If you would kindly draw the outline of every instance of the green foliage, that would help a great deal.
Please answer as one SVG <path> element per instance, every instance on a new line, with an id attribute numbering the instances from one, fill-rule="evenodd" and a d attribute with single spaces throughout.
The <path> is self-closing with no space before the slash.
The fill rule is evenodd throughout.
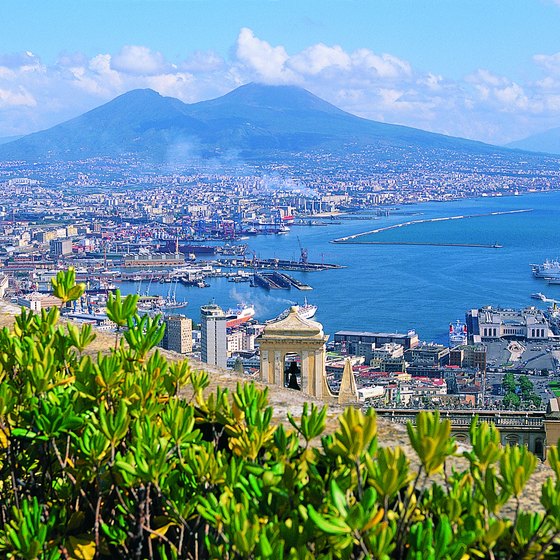
<path id="1" fill-rule="evenodd" d="M 119 289 L 114 292 L 109 292 L 106 306 L 108 318 L 115 323 L 118 327 L 122 327 L 126 326 L 128 321 L 136 314 L 137 304 L 139 297 L 137 294 L 133 295 L 128 295 L 123 299 Z"/>
<path id="2" fill-rule="evenodd" d="M 95 335 L 89 327 L 59 326 L 57 310 L 35 315 L 23 310 L 12 331 L 0 330 L 0 558 L 49 559 L 71 558 L 240 559 L 380 559 L 557 558 L 560 530 L 560 456 L 555 446 L 548 453 L 553 476 L 542 485 L 540 500 L 542 511 L 523 511 L 519 497 L 535 468 L 537 459 L 524 448 L 502 447 L 496 427 L 474 421 L 470 430 L 472 449 L 463 454 L 464 470 L 449 469 L 457 450 L 448 423 L 436 413 L 424 412 L 407 429 L 416 457 L 408 457 L 402 449 L 379 446 L 375 412 L 347 408 L 339 418 L 337 430 L 325 436 L 326 409 L 305 404 L 300 418 L 288 414 L 288 426 L 273 424 L 267 391 L 247 384 L 205 395 L 210 379 L 205 371 L 192 371 L 186 362 L 168 363 L 154 348 L 163 332 L 158 320 L 137 317 L 135 297 L 122 299 L 117 293 L 111 301 L 111 316 L 119 328 L 128 327 L 119 345 L 94 359 L 82 354 Z M 75 294 L 65 275 L 59 279 L 60 293 Z M 179 398 L 183 385 L 191 384 L 192 400 Z M 513 503 L 514 516 L 506 517 L 501 512 L 507 502 Z"/>
<path id="3" fill-rule="evenodd" d="M 505 393 L 515 393 L 516 387 L 516 382 L 514 374 L 510 372 L 508 372 L 503 376 L 502 385 L 503 388 Z"/>
<path id="4" fill-rule="evenodd" d="M 521 399 L 516 393 L 512 392 L 507 392 L 503 399 L 503 404 L 506 408 L 510 409 L 514 409 L 519 407 L 521 404 Z"/>
<path id="5" fill-rule="evenodd" d="M 54 295 L 62 300 L 63 303 L 67 303 L 79 299 L 85 291 L 86 287 L 84 283 L 78 284 L 75 283 L 75 270 L 73 267 L 69 267 L 66 271 L 59 271 L 56 277 L 51 280 Z"/>
<path id="6" fill-rule="evenodd" d="M 541 406 L 542 400 L 540 396 L 535 393 L 533 384 L 526 375 L 518 375 L 517 379 L 510 371 L 504 375 L 502 383 L 505 394 L 503 399 L 503 403 L 506 408 L 515 409 L 519 408 L 522 404 L 531 405 L 537 408 Z"/>

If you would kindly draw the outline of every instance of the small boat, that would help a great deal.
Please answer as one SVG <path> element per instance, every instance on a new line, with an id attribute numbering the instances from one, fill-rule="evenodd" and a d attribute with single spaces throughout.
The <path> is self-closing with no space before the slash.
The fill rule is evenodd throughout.
<path id="1" fill-rule="evenodd" d="M 535 293 L 531 294 L 531 298 L 539 300 L 544 301 L 547 299 L 545 295 L 539 292 L 540 293 Z"/>

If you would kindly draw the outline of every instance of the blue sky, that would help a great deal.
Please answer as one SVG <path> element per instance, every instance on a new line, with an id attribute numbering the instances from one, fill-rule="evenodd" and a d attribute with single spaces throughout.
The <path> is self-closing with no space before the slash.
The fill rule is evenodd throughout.
<path id="1" fill-rule="evenodd" d="M 0 7 L 0 136 L 10 136 L 45 128 L 93 108 L 132 88 L 149 87 L 187 102 L 213 98 L 249 81 L 302 86 L 336 105 L 361 116 L 500 144 L 560 125 L 560 0 L 111 0 L 2 0 Z"/>

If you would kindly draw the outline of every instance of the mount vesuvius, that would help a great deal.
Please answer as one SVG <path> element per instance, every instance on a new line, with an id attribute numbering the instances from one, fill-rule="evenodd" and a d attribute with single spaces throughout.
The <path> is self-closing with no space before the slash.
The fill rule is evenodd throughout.
<path id="1" fill-rule="evenodd" d="M 327 150 L 332 153 L 347 153 L 369 147 L 386 154 L 429 150 L 433 157 L 453 158 L 454 154 L 495 155 L 513 157 L 520 152 L 469 140 L 442 135 L 408 127 L 377 122 L 358 117 L 341 110 L 300 87 L 247 84 L 219 98 L 188 105 L 175 98 L 165 97 L 150 89 L 134 90 L 80 116 L 43 131 L 37 132 L 0 146 L 0 160 L 49 161 L 67 161 L 98 157 L 116 158 L 134 156 L 147 161 L 162 162 L 191 155 L 214 157 L 230 153 L 244 160 L 262 160 L 280 159 L 291 153 Z"/>

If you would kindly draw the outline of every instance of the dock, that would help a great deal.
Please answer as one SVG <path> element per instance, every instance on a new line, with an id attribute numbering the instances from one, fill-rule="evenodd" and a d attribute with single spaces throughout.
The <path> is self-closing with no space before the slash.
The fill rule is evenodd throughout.
<path id="1" fill-rule="evenodd" d="M 361 237 L 412 226 L 425 223 L 432 223 L 456 220 L 474 219 L 474 218 L 531 212 L 533 209 L 520 209 L 516 210 L 500 211 L 477 214 L 451 216 L 414 220 L 395 224 L 331 240 L 331 243 L 349 244 L 353 243 L 360 244 L 395 245 L 413 245 L 436 246 L 464 247 L 487 248 L 503 248 L 498 243 L 490 244 L 455 243 L 437 242 L 388 241 L 357 241 Z"/>
<path id="2" fill-rule="evenodd" d="M 267 272 L 255 273 L 253 276 L 253 285 L 255 286 L 262 287 L 268 290 L 275 289 L 289 289 L 293 287 L 299 290 L 312 290 L 312 287 L 298 280 L 287 274 L 278 272 Z"/>
<path id="3" fill-rule="evenodd" d="M 345 268 L 339 264 L 326 263 L 315 263 L 309 262 L 293 261 L 282 259 L 259 259 L 255 258 L 251 259 L 242 259 L 227 258 L 216 261 L 218 265 L 224 268 L 248 268 L 256 270 L 259 269 L 269 269 L 310 272 Z"/>
<path id="4" fill-rule="evenodd" d="M 502 248 L 503 246 L 497 243 L 493 244 L 460 243 L 432 242 L 421 242 L 399 241 L 349 241 L 333 240 L 332 243 L 347 244 L 374 245 L 393 245 L 416 246 L 448 247 L 459 247 L 482 248 Z"/>
<path id="5" fill-rule="evenodd" d="M 302 282 L 285 273 L 274 272 L 275 278 L 281 279 L 281 281 L 286 283 L 289 287 L 293 287 L 299 290 L 303 291 L 312 290 L 313 288 L 309 285 Z"/>
<path id="6" fill-rule="evenodd" d="M 274 276 L 275 273 L 255 273 L 253 278 L 254 280 L 254 285 L 262 287 L 268 290 L 275 289 L 289 289 L 290 286 L 284 281 L 280 281 L 280 284 Z"/>

